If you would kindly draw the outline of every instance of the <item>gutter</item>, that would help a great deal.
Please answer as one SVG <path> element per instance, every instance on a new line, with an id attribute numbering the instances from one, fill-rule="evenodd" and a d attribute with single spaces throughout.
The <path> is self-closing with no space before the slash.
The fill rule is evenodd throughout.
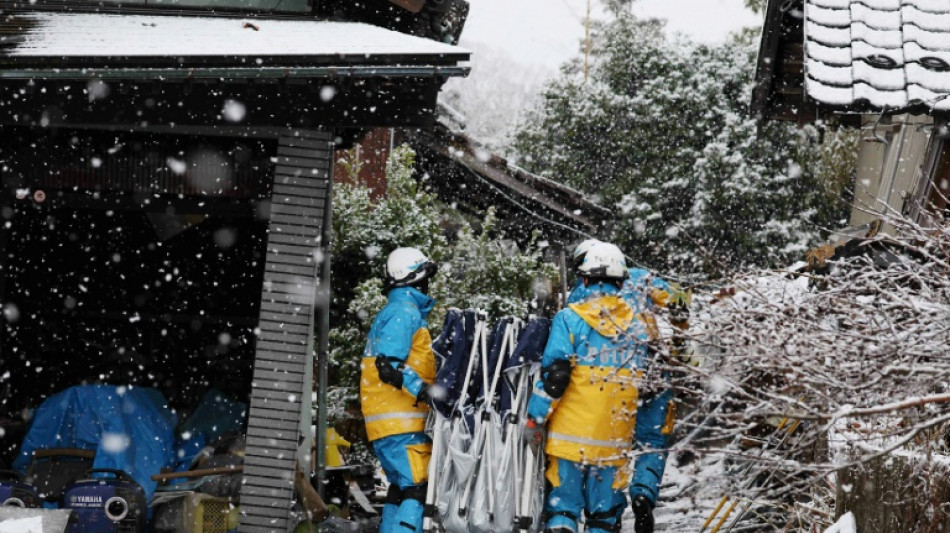
<path id="1" fill-rule="evenodd" d="M 78 79 L 147 80 L 169 81 L 178 80 L 270 79 L 310 79 L 317 78 L 340 79 L 371 78 L 433 78 L 466 77 L 470 72 L 471 68 L 467 66 L 349 66 L 347 67 L 265 67 L 247 68 L 205 67 L 160 68 L 148 69 L 135 68 L 125 69 L 68 68 L 42 69 L 0 69 L 0 80 L 74 80 Z"/>

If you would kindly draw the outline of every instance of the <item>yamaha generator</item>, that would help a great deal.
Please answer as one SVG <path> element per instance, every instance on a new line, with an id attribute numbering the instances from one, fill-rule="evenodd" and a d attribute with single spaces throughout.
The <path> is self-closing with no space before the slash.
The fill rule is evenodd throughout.
<path id="1" fill-rule="evenodd" d="M 29 508 L 34 508 L 39 506 L 39 499 L 37 491 L 35 487 L 22 481 L 19 475 L 13 471 L 2 470 L 0 473 L 0 506 L 13 506 Z"/>
<path id="2" fill-rule="evenodd" d="M 147 505 L 144 490 L 127 474 L 120 470 L 93 469 L 88 472 L 88 478 L 76 482 L 65 489 L 63 495 L 63 508 L 73 511 L 77 520 L 69 526 L 66 533 L 145 533 Z"/>

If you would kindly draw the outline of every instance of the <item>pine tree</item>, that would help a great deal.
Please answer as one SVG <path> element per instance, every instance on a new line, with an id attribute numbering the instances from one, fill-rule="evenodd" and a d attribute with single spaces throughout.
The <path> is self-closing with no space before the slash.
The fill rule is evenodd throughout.
<path id="1" fill-rule="evenodd" d="M 813 126 L 802 130 L 785 123 L 757 123 L 750 114 L 756 38 L 746 34 L 714 47 L 666 37 L 660 22 L 640 20 L 618 9 L 615 18 L 596 27 L 589 76 L 585 81 L 578 61 L 566 66 L 561 77 L 547 87 L 542 105 L 533 111 L 517 136 L 516 146 L 523 165 L 585 191 L 602 204 L 616 209 L 617 219 L 609 236 L 636 260 L 662 272 L 719 276 L 749 265 L 772 266 L 790 262 L 821 237 L 821 230 L 837 225 L 845 207 L 822 182 L 830 167 L 822 161 L 822 137 Z"/>

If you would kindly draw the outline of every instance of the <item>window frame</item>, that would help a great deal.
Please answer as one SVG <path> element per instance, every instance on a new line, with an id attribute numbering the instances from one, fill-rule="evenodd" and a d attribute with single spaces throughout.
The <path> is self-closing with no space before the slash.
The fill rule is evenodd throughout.
<path id="1" fill-rule="evenodd" d="M 944 152 L 947 152 L 947 160 L 945 166 L 946 173 L 950 176 L 950 125 L 946 117 L 934 117 L 934 125 L 927 156 L 927 162 L 918 185 L 917 192 L 914 196 L 914 202 L 910 207 L 913 217 L 918 223 L 929 226 L 937 214 L 931 201 L 936 185 L 937 174 L 941 169 L 941 162 Z M 941 209 L 945 211 L 950 210 L 950 201 Z"/>

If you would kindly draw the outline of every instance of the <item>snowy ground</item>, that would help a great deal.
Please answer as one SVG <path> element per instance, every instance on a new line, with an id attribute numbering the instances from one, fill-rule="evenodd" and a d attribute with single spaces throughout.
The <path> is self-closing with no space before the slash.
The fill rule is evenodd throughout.
<path id="1" fill-rule="evenodd" d="M 686 465 L 678 466 L 674 457 L 670 458 L 661 488 L 660 499 L 654 513 L 657 532 L 699 531 L 705 521 L 723 495 L 723 461 L 717 455 L 701 457 Z M 629 509 L 624 517 L 623 533 L 634 533 L 633 516 Z"/>

